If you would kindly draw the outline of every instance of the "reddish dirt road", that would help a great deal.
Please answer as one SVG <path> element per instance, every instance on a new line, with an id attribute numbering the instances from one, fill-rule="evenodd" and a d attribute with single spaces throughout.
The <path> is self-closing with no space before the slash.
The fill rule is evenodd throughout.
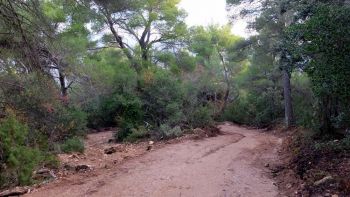
<path id="1" fill-rule="evenodd" d="M 217 137 L 200 140 L 186 140 L 182 142 L 168 145 L 137 157 L 120 163 L 117 167 L 107 170 L 98 169 L 85 176 L 72 175 L 72 177 L 49 184 L 27 195 L 27 196 L 38 197 L 58 196 L 73 197 L 95 196 L 104 197 L 132 196 L 139 197 L 177 197 L 181 196 L 188 197 L 254 197 L 271 197 L 279 195 L 276 187 L 267 175 L 268 170 L 264 168 L 264 164 L 274 161 L 278 145 L 282 142 L 279 138 L 256 130 L 250 130 L 226 123 L 218 126 L 225 134 Z"/>

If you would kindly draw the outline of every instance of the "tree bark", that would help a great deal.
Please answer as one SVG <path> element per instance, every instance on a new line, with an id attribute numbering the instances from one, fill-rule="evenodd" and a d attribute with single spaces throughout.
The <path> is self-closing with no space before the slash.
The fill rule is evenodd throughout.
<path id="1" fill-rule="evenodd" d="M 114 38 L 123 52 L 129 60 L 134 68 L 138 73 L 140 69 L 138 64 L 135 62 L 133 57 L 129 50 L 125 45 L 123 41 L 121 36 L 119 35 L 118 34 L 114 27 L 114 24 L 112 20 L 109 16 L 106 16 L 106 17 L 108 24 L 109 27 L 114 37 Z"/>
<path id="2" fill-rule="evenodd" d="M 282 70 L 283 76 L 283 81 L 284 97 L 285 115 L 285 122 L 287 127 L 289 127 L 294 126 L 295 122 L 292 103 L 291 89 L 290 76 L 287 70 L 285 69 Z"/>
<path id="3" fill-rule="evenodd" d="M 68 101 L 68 87 L 66 85 L 66 78 L 64 74 L 59 70 L 58 70 L 60 87 L 61 91 L 61 100 L 65 103 L 69 102 Z"/>
<path id="4" fill-rule="evenodd" d="M 222 113 L 226 108 L 228 101 L 230 93 L 230 89 L 231 85 L 229 77 L 229 71 L 227 67 L 226 66 L 225 60 L 223 55 L 218 51 L 219 56 L 222 62 L 223 67 L 224 71 L 224 76 L 227 87 L 226 88 L 224 98 L 224 102 L 221 109 L 220 108 L 220 113 Z"/>
<path id="5" fill-rule="evenodd" d="M 333 129 L 332 127 L 331 120 L 331 96 L 327 95 L 325 96 L 323 96 L 321 104 L 321 132 L 325 134 L 327 133 L 331 133 Z"/>
<path id="6" fill-rule="evenodd" d="M 149 57 L 148 56 L 148 52 L 149 52 L 147 48 L 147 44 L 145 42 L 141 41 L 139 42 L 141 50 L 141 54 L 142 60 L 147 61 L 148 61 Z"/>

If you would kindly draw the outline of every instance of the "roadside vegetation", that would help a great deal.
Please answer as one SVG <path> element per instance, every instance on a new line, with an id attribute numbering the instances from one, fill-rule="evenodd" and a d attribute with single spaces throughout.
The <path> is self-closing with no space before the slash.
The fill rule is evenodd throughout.
<path id="1" fill-rule="evenodd" d="M 33 184 L 32 172 L 43 167 L 58 166 L 54 154 L 65 152 L 84 152 L 83 140 L 89 130 L 116 126 L 115 141 L 124 142 L 135 142 L 145 139 L 160 140 L 178 137 L 197 128 L 208 128 L 218 121 L 228 121 L 261 128 L 282 124 L 287 128 L 296 127 L 311 131 L 297 140 L 299 144 L 295 156 L 300 161 L 311 154 L 321 159 L 340 154 L 349 160 L 350 98 L 350 6 L 348 1 L 268 0 L 253 5 L 250 0 L 227 0 L 228 9 L 240 6 L 246 7 L 239 13 L 234 13 L 232 17 L 251 17 L 256 19 L 249 26 L 258 33 L 247 39 L 231 34 L 231 25 L 221 26 L 217 25 L 188 27 L 185 23 L 186 13 L 177 7 L 179 0 L 140 0 L 124 1 L 90 0 L 62 1 L 58 0 L 0 0 L 0 189 L 17 185 Z M 310 168 L 298 164 L 298 172 L 301 178 Z"/>
<path id="2" fill-rule="evenodd" d="M 325 195 L 348 196 L 350 191 L 349 166 L 349 131 L 350 119 L 349 106 L 350 68 L 349 64 L 350 40 L 348 35 L 350 31 L 349 20 L 349 1 L 319 1 L 295 0 L 263 1 L 262 5 L 253 4 L 248 0 L 227 0 L 229 6 L 245 5 L 246 9 L 236 15 L 241 17 L 258 16 L 251 26 L 257 31 L 258 35 L 251 38 L 249 43 L 252 56 L 251 62 L 257 73 L 250 73 L 246 97 L 238 103 L 232 103 L 231 115 L 234 122 L 238 118 L 246 124 L 260 124 L 267 126 L 278 121 L 284 114 L 286 127 L 295 127 L 285 142 L 285 150 L 288 158 L 284 165 L 278 170 L 281 178 L 286 180 L 280 186 L 284 190 L 302 196 Z M 291 184 L 286 175 L 291 170 L 295 173 L 290 177 L 297 177 L 302 183 Z M 238 110 L 241 106 L 245 110 Z M 249 113 L 253 109 L 258 110 Z M 263 92 L 262 87 L 266 88 Z M 242 118 L 251 116 L 247 119 Z"/>

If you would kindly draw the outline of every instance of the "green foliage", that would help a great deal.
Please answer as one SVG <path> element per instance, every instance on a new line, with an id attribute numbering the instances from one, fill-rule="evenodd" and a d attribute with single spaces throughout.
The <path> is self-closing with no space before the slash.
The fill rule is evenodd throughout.
<path id="1" fill-rule="evenodd" d="M 229 105 L 227 109 L 224 113 L 224 118 L 234 122 L 262 127 L 267 126 L 274 123 L 283 117 L 283 110 L 281 76 L 280 70 L 275 68 L 272 57 L 266 53 L 266 49 L 263 45 L 254 49 L 254 55 L 252 58 L 251 63 L 243 65 L 234 79 L 234 83 L 239 92 L 233 103 Z"/>
<path id="2" fill-rule="evenodd" d="M 128 121 L 132 123 L 139 123 L 142 119 L 143 113 L 141 109 L 142 104 L 139 98 L 134 95 L 122 95 L 116 94 L 107 99 L 101 101 L 99 112 L 94 118 L 98 118 L 92 121 L 96 121 L 94 126 L 112 126 L 116 124 L 120 124 L 120 122 L 124 121 Z"/>
<path id="3" fill-rule="evenodd" d="M 187 32 L 186 24 L 185 24 L 184 19 L 186 15 L 184 11 L 178 8 L 179 0 L 163 0 L 157 1 L 149 0 L 125 2 L 97 1 L 95 0 L 90 9 L 94 13 L 96 20 L 95 24 L 100 29 L 105 25 L 110 29 L 114 39 L 122 50 L 125 55 L 131 62 L 133 67 L 139 72 L 143 68 L 148 68 L 151 66 L 150 59 L 151 61 L 152 51 L 156 45 L 166 47 L 175 44 L 183 42 L 185 36 Z M 135 45 L 132 50 L 120 41 L 123 40 L 123 35 L 119 35 L 117 29 L 123 30 L 128 35 L 128 39 L 134 40 Z M 152 36 L 156 34 L 158 36 Z"/>
<path id="4" fill-rule="evenodd" d="M 118 121 L 118 124 L 119 128 L 115 136 L 116 140 L 120 141 L 135 142 L 143 138 L 150 137 L 149 126 L 151 125 L 142 126 L 140 122 L 135 119 L 134 120 L 131 116 L 127 119 L 120 118 Z"/>
<path id="5" fill-rule="evenodd" d="M 336 129 L 346 129 L 350 124 L 345 123 L 349 116 L 348 111 L 350 92 L 347 87 L 350 85 L 349 77 L 350 73 L 349 61 L 350 63 L 350 46 L 349 48 L 350 41 L 347 35 L 350 33 L 349 22 L 349 17 L 350 10 L 349 6 L 332 5 L 319 3 L 311 9 L 312 14 L 313 13 L 312 17 L 301 24 L 296 24 L 288 29 L 287 34 L 289 39 L 290 49 L 296 57 L 299 57 L 304 63 L 302 68 L 304 69 L 310 78 L 313 91 L 319 102 L 319 120 L 321 130 L 325 132 L 330 132 Z"/>
<path id="6" fill-rule="evenodd" d="M 79 135 L 84 135 L 86 122 L 85 114 L 77 108 L 65 105 L 61 101 L 57 99 L 58 92 L 55 86 L 55 84 L 46 77 L 37 73 L 32 73 L 27 75 L 7 74 L 0 75 L 0 81 L 10 84 L 1 89 L 0 91 L 3 96 L 1 105 L 5 108 L 9 108 L 14 110 L 17 112 L 22 114 L 29 128 L 29 136 L 30 142 L 35 144 L 36 137 L 43 135 L 47 137 L 51 142 L 60 140 L 66 136 Z"/>
<path id="7" fill-rule="evenodd" d="M 61 150 L 66 153 L 78 152 L 83 153 L 84 151 L 84 144 L 81 138 L 77 137 L 74 137 L 67 139 L 64 143 L 60 145 Z"/>
<path id="8" fill-rule="evenodd" d="M 346 151 L 350 151 L 350 137 L 346 137 L 346 138 L 339 140 L 328 141 L 324 142 L 320 142 L 315 144 L 315 149 L 319 151 L 328 151 L 335 152 L 333 151 L 339 152 Z"/>
<path id="9" fill-rule="evenodd" d="M 136 142 L 141 139 L 143 139 L 149 137 L 149 133 L 148 129 L 144 128 L 146 127 L 141 126 L 137 128 L 132 128 L 131 131 L 125 139 L 125 141 L 130 142 Z"/>
<path id="10" fill-rule="evenodd" d="M 115 137 L 120 141 L 136 141 L 149 137 L 165 139 L 181 136 L 183 129 L 208 126 L 218 119 L 263 127 L 282 120 L 287 105 L 289 85 L 283 81 L 290 76 L 296 124 L 303 127 L 348 130 L 350 120 L 350 79 L 350 50 L 349 5 L 346 1 L 270 0 L 262 1 L 258 6 L 246 7 L 242 14 L 259 13 L 257 19 L 250 26 L 259 33 L 246 40 L 232 34 L 230 25 L 187 28 L 185 22 L 186 13 L 178 7 L 180 0 L 109 1 L 105 0 L 66 1 L 52 0 L 42 1 L 32 0 L 0 1 L 0 84 L 0 159 L 2 163 L 0 175 L 2 183 L 30 184 L 30 173 L 38 165 L 56 165 L 50 154 L 55 144 L 64 152 L 78 151 L 83 152 L 84 148 L 81 138 L 85 135 L 86 126 L 93 128 L 112 126 L 120 127 Z M 252 2 L 249 0 L 227 0 L 229 5 Z M 346 149 L 348 140 L 333 145 Z"/>
<path id="11" fill-rule="evenodd" d="M 85 136 L 86 132 L 87 118 L 87 114 L 81 110 L 76 108 L 71 107 L 71 108 L 61 106 L 62 108 L 57 110 L 55 113 L 56 113 L 57 121 L 59 123 L 58 128 L 60 130 L 58 135 L 63 137 L 84 136 Z"/>
<path id="12" fill-rule="evenodd" d="M 292 93 L 293 98 L 294 110 L 296 122 L 297 125 L 302 126 L 306 128 L 313 128 L 313 129 L 317 127 L 318 122 L 315 118 L 316 115 L 318 110 L 317 103 L 316 99 L 311 89 L 310 81 L 306 74 L 297 72 L 292 75 L 291 83 L 292 82 L 293 87 L 292 87 L 294 91 Z"/>
<path id="13" fill-rule="evenodd" d="M 163 124 L 159 126 L 158 136 L 163 139 L 167 139 L 176 137 L 180 137 L 183 133 L 183 132 L 179 126 L 172 127 L 167 124 Z"/>
<path id="14" fill-rule="evenodd" d="M 280 100 L 276 99 L 276 95 L 272 92 L 267 92 L 262 94 L 250 93 L 244 96 L 242 96 L 228 107 L 224 114 L 225 119 L 242 124 L 254 125 L 255 126 L 264 127 L 274 123 L 280 118 L 283 117 L 283 113 L 282 104 Z"/>
<path id="15" fill-rule="evenodd" d="M 165 71 L 159 70 L 153 71 L 149 70 L 144 72 L 143 77 L 141 81 L 141 97 L 143 105 L 143 109 L 145 114 L 145 121 L 153 125 L 158 126 L 165 123 L 174 126 L 182 122 L 184 118 L 184 115 L 181 109 L 183 104 L 182 100 L 184 93 L 182 86 L 180 81 L 174 78 L 170 73 Z"/>
<path id="16" fill-rule="evenodd" d="M 207 106 L 198 106 L 193 112 L 192 114 L 188 115 L 189 119 L 189 124 L 194 128 L 200 127 L 209 126 L 213 124 L 213 110 L 211 107 Z"/>
<path id="17" fill-rule="evenodd" d="M 121 120 L 119 120 L 119 125 L 120 129 L 117 132 L 115 137 L 117 139 L 115 140 L 122 141 L 129 136 L 132 132 L 132 131 L 136 126 L 130 122 Z"/>
<path id="18" fill-rule="evenodd" d="M 136 93 L 136 89 L 138 77 L 133 69 L 122 59 L 116 62 L 113 58 L 121 56 L 120 51 L 116 50 L 104 50 L 92 55 L 85 60 L 87 65 L 84 70 L 90 77 L 88 80 L 84 81 L 80 84 L 80 91 L 73 99 L 82 106 L 83 110 L 87 112 L 88 116 L 88 126 L 92 128 L 110 126 L 116 124 L 117 116 L 135 116 L 135 119 L 139 120 L 143 113 L 137 108 L 140 108 L 140 102 Z"/>
<path id="19" fill-rule="evenodd" d="M 42 152 L 38 149 L 27 146 L 26 142 L 28 134 L 28 126 L 19 122 L 13 112 L 9 112 L 8 117 L 0 121 L 0 160 L 2 164 L 0 167 L 0 187 L 4 185 L 20 184 L 23 185 L 32 183 L 32 179 L 31 179 L 33 170 L 38 166 L 38 164 L 44 160 Z"/>

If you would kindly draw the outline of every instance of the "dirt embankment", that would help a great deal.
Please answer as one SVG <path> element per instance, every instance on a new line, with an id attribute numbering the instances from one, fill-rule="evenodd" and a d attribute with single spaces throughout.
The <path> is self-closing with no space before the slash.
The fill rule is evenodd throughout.
<path id="1" fill-rule="evenodd" d="M 142 143 L 136 146 L 126 145 L 113 145 L 107 143 L 112 134 L 107 132 L 89 135 L 86 143 L 87 147 L 85 154 L 72 156 L 62 155 L 61 160 L 69 166 L 83 164 L 92 168 L 78 173 L 61 172 L 57 180 L 33 191 L 26 195 L 35 197 L 58 196 L 76 197 L 85 196 L 150 196 L 154 197 L 173 196 L 246 196 L 279 196 L 277 188 L 269 177 L 270 171 L 264 166 L 275 159 L 277 148 L 281 143 L 281 139 L 257 130 L 250 130 L 227 123 L 219 126 L 223 134 L 216 137 L 198 140 L 184 139 L 166 145 L 162 144 L 156 144 L 151 151 L 147 151 L 148 143 Z M 104 149 L 111 147 L 115 146 L 116 152 L 112 154 L 104 154 Z"/>

